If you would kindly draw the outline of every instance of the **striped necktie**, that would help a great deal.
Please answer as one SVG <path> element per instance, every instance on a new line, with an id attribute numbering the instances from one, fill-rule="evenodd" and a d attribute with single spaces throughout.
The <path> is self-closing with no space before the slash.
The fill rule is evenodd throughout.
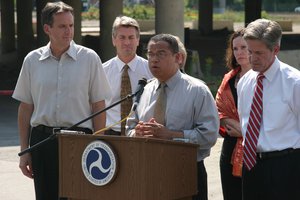
<path id="1" fill-rule="evenodd" d="M 249 119 L 245 138 L 244 151 L 244 163 L 247 169 L 250 170 L 253 168 L 256 163 L 256 158 L 257 154 L 256 152 L 257 148 L 257 144 L 261 125 L 263 109 L 263 78 L 265 77 L 261 72 L 257 77 L 257 82 L 252 102 Z"/>
<path id="2" fill-rule="evenodd" d="M 126 65 L 123 67 L 123 71 L 121 81 L 121 91 L 120 95 L 121 99 L 124 98 L 132 92 L 131 88 L 131 84 L 128 72 L 129 67 L 130 66 Z M 124 119 L 130 112 L 130 111 L 132 104 L 132 100 L 130 99 L 124 100 L 126 101 L 121 102 L 121 119 Z M 121 123 L 121 135 L 125 135 L 125 130 L 126 120 Z"/>
<path id="3" fill-rule="evenodd" d="M 155 106 L 154 111 L 154 117 L 156 121 L 157 122 L 163 125 L 165 125 L 165 119 L 166 103 L 167 99 L 166 97 L 165 88 L 168 86 L 164 83 L 161 83 L 158 89 L 160 90 L 159 93 Z"/>

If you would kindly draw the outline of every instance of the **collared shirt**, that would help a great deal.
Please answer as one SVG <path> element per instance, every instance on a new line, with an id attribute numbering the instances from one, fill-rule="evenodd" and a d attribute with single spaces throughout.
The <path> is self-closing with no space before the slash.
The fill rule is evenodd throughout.
<path id="1" fill-rule="evenodd" d="M 76 44 L 72 41 L 68 50 L 62 55 L 60 59 L 55 58 L 51 53 L 50 44 L 33 51 L 28 54 L 25 58 L 16 87 L 12 97 L 25 103 L 34 105 L 34 110 L 31 119 L 31 126 L 44 125 L 54 127 L 68 127 L 86 118 L 92 114 L 91 104 L 105 99 L 111 96 L 110 87 L 102 67 L 101 61 L 98 55 L 92 50 Z M 79 126 L 92 129 L 92 121 L 89 120 Z"/>
<path id="2" fill-rule="evenodd" d="M 113 93 L 112 98 L 106 99 L 106 105 L 108 106 L 120 100 L 121 83 L 121 79 L 124 65 L 126 64 L 129 66 L 128 73 L 130 78 L 132 93 L 135 91 L 138 85 L 138 81 L 143 78 L 150 79 L 153 77 L 149 69 L 148 65 L 148 61 L 141 57 L 136 55 L 134 59 L 128 63 L 122 62 L 117 56 L 111 59 L 103 64 L 104 70 L 107 76 Z M 109 126 L 121 120 L 120 111 L 120 104 L 119 104 L 106 111 L 106 126 Z M 118 124 L 111 128 L 115 131 L 120 131 L 122 125 Z"/>
<path id="3" fill-rule="evenodd" d="M 208 87 L 201 81 L 188 75 L 182 73 L 178 70 L 176 74 L 165 83 L 167 85 L 165 89 L 167 98 L 165 125 L 169 130 L 178 131 L 182 131 L 184 134 L 184 138 L 188 139 L 191 143 L 199 144 L 197 155 L 197 161 L 201 161 L 210 154 L 210 149 L 216 143 L 219 127 L 219 118 L 214 99 Z M 159 81 L 156 79 L 146 85 L 138 106 L 135 115 L 128 119 L 127 124 L 128 126 L 127 135 L 131 136 L 135 127 L 139 121 L 149 121 L 153 116 L 155 104 L 159 93 L 158 86 L 159 88 Z"/>
<path id="4" fill-rule="evenodd" d="M 264 73 L 265 77 L 263 80 L 263 112 L 262 121 L 257 148 L 257 152 L 264 152 L 280 150 L 291 148 L 300 148 L 300 73 L 298 70 L 280 61 L 276 58 L 274 62 L 268 70 Z M 247 128 L 254 91 L 256 84 L 256 78 L 259 73 L 251 70 L 243 76 L 240 80 L 237 87 L 238 95 L 238 109 L 243 135 L 245 136 Z"/>

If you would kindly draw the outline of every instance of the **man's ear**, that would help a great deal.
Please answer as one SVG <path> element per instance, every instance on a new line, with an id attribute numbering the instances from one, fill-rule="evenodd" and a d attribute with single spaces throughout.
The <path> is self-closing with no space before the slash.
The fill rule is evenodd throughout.
<path id="1" fill-rule="evenodd" d="M 179 52 L 175 54 L 175 59 L 176 63 L 181 64 L 182 62 L 182 58 L 180 53 Z"/>
<path id="2" fill-rule="evenodd" d="M 46 24 L 44 24 L 43 27 L 44 32 L 48 35 L 49 33 L 50 25 Z"/>
<path id="3" fill-rule="evenodd" d="M 112 43 L 114 47 L 116 46 L 115 43 L 115 39 L 113 35 L 112 38 Z"/>
<path id="4" fill-rule="evenodd" d="M 278 45 L 277 44 L 274 48 L 274 54 L 277 55 L 278 54 L 280 50 L 280 46 Z"/>

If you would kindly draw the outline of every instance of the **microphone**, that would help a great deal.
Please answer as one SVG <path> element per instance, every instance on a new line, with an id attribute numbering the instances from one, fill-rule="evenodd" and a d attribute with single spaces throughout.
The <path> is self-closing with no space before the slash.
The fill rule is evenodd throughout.
<path id="1" fill-rule="evenodd" d="M 147 83 L 147 79 L 144 78 L 138 81 L 138 85 L 136 90 L 134 94 L 135 96 L 135 100 L 132 106 L 132 109 L 130 110 L 135 111 L 137 107 L 137 105 L 138 105 L 142 94 L 144 90 L 144 88 Z"/>

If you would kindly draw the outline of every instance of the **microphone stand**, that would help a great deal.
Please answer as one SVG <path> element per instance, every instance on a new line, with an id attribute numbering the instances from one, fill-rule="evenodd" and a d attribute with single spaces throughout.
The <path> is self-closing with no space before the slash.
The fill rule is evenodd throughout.
<path id="1" fill-rule="evenodd" d="M 132 98 L 142 91 L 139 90 L 132 94 L 130 94 L 116 102 L 105 108 L 95 113 L 94 113 L 88 117 L 71 126 L 63 130 L 71 130 L 79 125 L 96 116 L 117 105 L 124 101 Z M 19 156 L 25 155 L 24 154 L 32 151 L 44 144 L 50 141 L 55 138 L 59 131 L 58 129 L 56 132 L 55 132 L 47 138 L 29 147 L 18 153 Z"/>

